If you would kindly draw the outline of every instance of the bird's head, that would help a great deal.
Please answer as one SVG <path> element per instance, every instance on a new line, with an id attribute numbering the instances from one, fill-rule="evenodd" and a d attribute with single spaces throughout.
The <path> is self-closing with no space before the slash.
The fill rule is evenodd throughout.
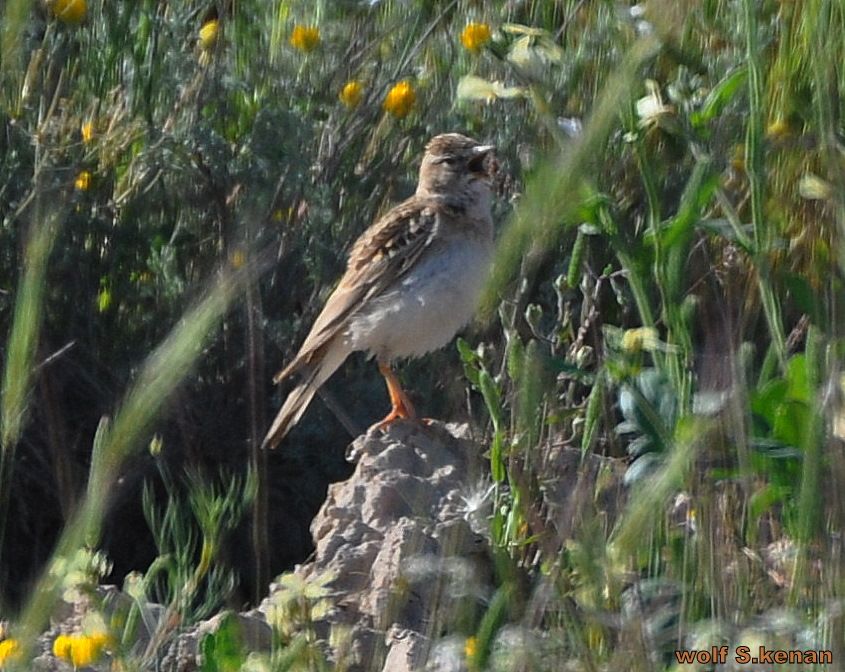
<path id="1" fill-rule="evenodd" d="M 494 154 L 494 146 L 482 144 L 466 136 L 455 133 L 437 135 L 427 144 L 420 171 L 417 194 L 455 195 L 469 192 L 490 193 L 496 165 Z"/>

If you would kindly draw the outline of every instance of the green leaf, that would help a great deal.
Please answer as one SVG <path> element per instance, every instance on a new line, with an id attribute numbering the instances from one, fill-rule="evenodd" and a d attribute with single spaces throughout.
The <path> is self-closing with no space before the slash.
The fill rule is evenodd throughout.
<path id="1" fill-rule="evenodd" d="M 503 453 L 504 435 L 502 431 L 497 430 L 494 434 L 490 451 L 490 456 L 491 474 L 494 482 L 499 483 L 504 482 L 507 475 Z"/>
<path id="2" fill-rule="evenodd" d="M 200 649 L 202 653 L 202 664 L 200 668 L 201 672 L 238 672 L 245 661 L 246 657 L 241 641 L 240 625 L 234 615 L 228 614 L 223 620 L 220 626 L 216 631 L 205 636 L 200 643 Z"/>
<path id="3" fill-rule="evenodd" d="M 751 395 L 751 411 L 755 414 L 766 420 L 770 428 L 774 426 L 779 407 L 785 402 L 788 388 L 787 382 L 782 379 L 776 379 L 770 381 Z"/>
<path id="4" fill-rule="evenodd" d="M 694 127 L 700 128 L 720 114 L 744 85 L 748 76 L 747 68 L 743 66 L 738 68 L 721 80 L 713 89 L 706 98 L 701 110 L 691 115 L 691 122 Z"/>
<path id="5" fill-rule="evenodd" d="M 797 354 L 790 358 L 787 365 L 788 398 L 792 400 L 810 404 L 812 397 L 812 392 L 806 355 L 802 354 Z"/>
<path id="6" fill-rule="evenodd" d="M 678 244 L 687 237 L 699 220 L 702 212 L 708 205 L 719 183 L 719 176 L 713 171 L 709 161 L 701 161 L 696 164 L 690 177 L 685 187 L 677 213 L 668 223 L 667 227 L 661 235 L 661 242 L 666 248 L 670 248 Z"/>
<path id="7" fill-rule="evenodd" d="M 457 338 L 457 347 L 461 361 L 463 365 L 465 376 L 474 387 L 479 388 L 479 372 L 481 365 L 479 356 L 463 338 Z"/>
<path id="8" fill-rule="evenodd" d="M 771 484 L 766 484 L 750 496 L 749 501 L 749 514 L 751 519 L 756 521 L 775 505 L 785 501 L 789 494 L 789 490 L 785 488 Z"/>
<path id="9" fill-rule="evenodd" d="M 516 333 L 507 341 L 507 356 L 506 358 L 508 375 L 510 379 L 516 382 L 521 380 L 524 365 L 525 355 L 525 347 L 520 337 Z"/>
<path id="10" fill-rule="evenodd" d="M 581 267 L 587 244 L 586 235 L 579 226 L 577 232 L 572 251 L 566 277 L 567 284 L 573 288 L 578 286 L 581 273 Z"/>
<path id="11" fill-rule="evenodd" d="M 585 419 L 581 445 L 582 459 L 590 450 L 599 425 L 604 396 L 605 380 L 605 376 L 598 376 L 588 398 L 585 415 Z"/>
<path id="12" fill-rule="evenodd" d="M 485 370 L 479 371 L 479 387 L 496 430 L 500 429 L 504 423 L 501 403 L 501 396 L 498 387 L 490 374 Z"/>

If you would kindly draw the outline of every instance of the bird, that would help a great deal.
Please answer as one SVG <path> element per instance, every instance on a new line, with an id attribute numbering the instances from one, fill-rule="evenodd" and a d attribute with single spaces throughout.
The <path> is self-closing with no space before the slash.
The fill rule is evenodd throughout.
<path id="1" fill-rule="evenodd" d="M 353 352 L 364 351 L 374 358 L 386 383 L 391 405 L 390 413 L 372 427 L 385 428 L 397 419 L 416 419 L 415 410 L 392 368 L 394 360 L 421 356 L 446 345 L 472 318 L 490 269 L 493 249 L 492 193 L 496 169 L 495 148 L 456 132 L 437 135 L 427 143 L 420 167 L 416 192 L 375 221 L 352 245 L 344 274 L 323 308 L 293 360 L 272 379 L 277 384 L 296 374 L 300 378 L 282 405 L 261 446 L 274 449 L 301 418 L 316 392 Z"/>

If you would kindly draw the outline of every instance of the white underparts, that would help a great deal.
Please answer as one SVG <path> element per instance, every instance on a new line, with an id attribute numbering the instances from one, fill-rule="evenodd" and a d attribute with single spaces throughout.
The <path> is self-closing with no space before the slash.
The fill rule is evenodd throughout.
<path id="1" fill-rule="evenodd" d="M 449 247 L 420 260 L 400 282 L 397 288 L 371 300 L 351 318 L 343 340 L 354 350 L 368 351 L 383 361 L 421 355 L 444 346 L 471 320 L 489 271 L 491 246 L 480 241 L 452 241 Z"/>

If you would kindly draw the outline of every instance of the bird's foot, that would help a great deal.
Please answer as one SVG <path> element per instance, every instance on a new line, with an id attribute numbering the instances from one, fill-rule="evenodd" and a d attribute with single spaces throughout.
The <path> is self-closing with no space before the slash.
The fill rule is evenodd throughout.
<path id="1" fill-rule="evenodd" d="M 385 380 L 391 403 L 391 410 L 389 414 L 379 422 L 372 426 L 370 429 L 375 429 L 384 430 L 395 421 L 399 419 L 416 420 L 416 414 L 413 406 L 395 374 L 387 363 L 379 361 L 379 369 Z"/>
<path id="2" fill-rule="evenodd" d="M 389 426 L 398 420 L 402 419 L 409 420 L 416 420 L 416 414 L 409 400 L 406 398 L 396 400 L 393 404 L 390 412 L 380 421 L 371 426 L 370 429 L 376 429 L 382 431 L 386 430 Z"/>

